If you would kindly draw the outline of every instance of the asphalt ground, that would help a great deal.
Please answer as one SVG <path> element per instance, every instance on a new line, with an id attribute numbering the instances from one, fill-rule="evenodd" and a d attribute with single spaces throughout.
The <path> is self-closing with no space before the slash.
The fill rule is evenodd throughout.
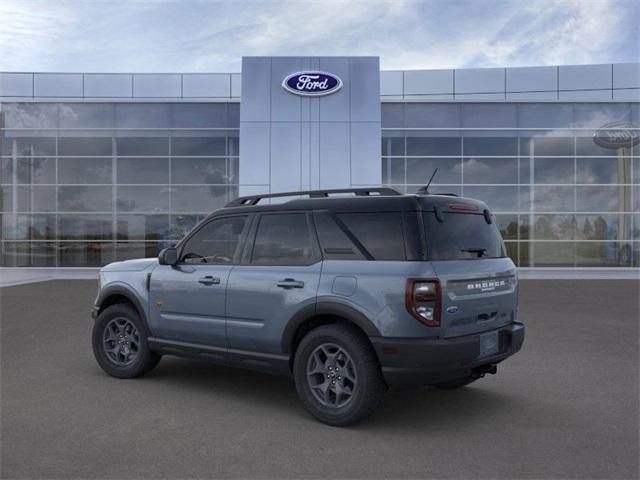
<path id="1" fill-rule="evenodd" d="M 498 373 L 457 391 L 440 391 L 428 388 L 389 393 L 383 405 L 370 420 L 345 430 L 316 423 L 304 410 L 289 379 L 167 357 L 146 378 L 119 381 L 104 374 L 94 361 L 90 346 L 91 319 L 88 314 L 96 291 L 96 282 L 75 280 L 46 282 L 0 289 L 0 380 L 1 478 L 7 478 L 560 478 L 639 478 L 639 281 L 521 281 L 519 318 L 528 326 L 523 350 L 500 366 Z"/>

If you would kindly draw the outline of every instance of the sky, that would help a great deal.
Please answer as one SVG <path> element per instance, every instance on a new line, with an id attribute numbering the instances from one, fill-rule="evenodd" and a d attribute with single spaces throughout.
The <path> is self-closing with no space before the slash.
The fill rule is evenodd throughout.
<path id="1" fill-rule="evenodd" d="M 148 0 L 0 0 L 0 71 L 105 72 L 240 72 L 242 55 L 379 55 L 382 69 L 412 69 L 521 66 L 625 62 L 640 61 L 640 2 L 636 0 L 361 0 L 281 0 L 243 1 L 186 0 L 178 1 Z"/>

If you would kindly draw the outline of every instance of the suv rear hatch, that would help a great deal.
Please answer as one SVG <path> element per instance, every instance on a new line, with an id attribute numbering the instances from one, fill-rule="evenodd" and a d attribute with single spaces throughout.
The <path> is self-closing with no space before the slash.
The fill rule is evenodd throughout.
<path id="1" fill-rule="evenodd" d="M 514 263 L 506 256 L 504 245 L 498 229 L 488 210 L 481 210 L 476 204 L 454 203 L 443 208 L 422 212 L 427 244 L 427 255 L 441 284 L 441 337 L 448 338 L 493 330 L 514 321 L 516 317 L 517 299 L 517 283 Z"/>

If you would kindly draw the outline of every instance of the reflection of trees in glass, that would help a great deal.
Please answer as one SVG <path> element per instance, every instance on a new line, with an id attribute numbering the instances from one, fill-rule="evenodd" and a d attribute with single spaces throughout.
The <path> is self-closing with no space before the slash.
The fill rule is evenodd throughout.
<path id="1" fill-rule="evenodd" d="M 500 232 L 504 240 L 505 239 L 517 239 L 518 231 L 518 225 L 517 221 L 513 220 L 513 221 L 509 222 L 506 227 L 500 229 Z"/>
<path id="2" fill-rule="evenodd" d="M 607 238 L 607 224 L 605 220 L 602 216 L 598 216 L 594 222 L 594 230 L 592 239 L 603 240 Z"/>
<path id="3" fill-rule="evenodd" d="M 536 219 L 534 227 L 536 237 L 544 239 L 559 239 L 564 240 L 569 239 L 573 239 L 576 231 L 576 219 L 572 216 L 540 216 Z"/>

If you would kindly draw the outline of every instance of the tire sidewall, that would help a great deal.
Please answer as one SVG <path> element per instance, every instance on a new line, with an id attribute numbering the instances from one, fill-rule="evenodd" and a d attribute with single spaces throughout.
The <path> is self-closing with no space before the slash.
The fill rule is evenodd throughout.
<path id="1" fill-rule="evenodd" d="M 142 374 L 147 370 L 155 355 L 150 349 L 148 345 L 145 326 L 137 313 L 132 307 L 122 304 L 117 304 L 108 307 L 99 314 L 95 321 L 92 333 L 92 344 L 94 355 L 100 367 L 108 374 L 120 378 L 132 378 Z M 135 361 L 129 365 L 123 366 L 115 364 L 108 356 L 104 348 L 103 337 L 104 331 L 109 322 L 116 318 L 125 318 L 135 325 L 140 338 L 138 355 Z"/>

